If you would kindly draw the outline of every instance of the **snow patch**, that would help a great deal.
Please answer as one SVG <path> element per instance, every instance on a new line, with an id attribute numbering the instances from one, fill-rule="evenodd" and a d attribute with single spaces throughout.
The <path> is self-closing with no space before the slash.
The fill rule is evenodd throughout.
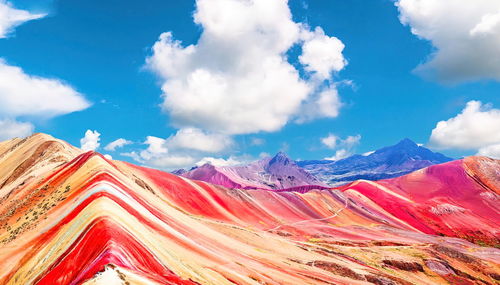
<path id="1" fill-rule="evenodd" d="M 461 207 L 453 205 L 447 203 L 443 203 L 431 208 L 431 212 L 436 215 L 442 215 L 451 214 L 459 212 L 465 212 L 465 209 Z"/>
<path id="2" fill-rule="evenodd" d="M 480 196 L 486 199 L 493 200 L 494 200 L 494 201 L 498 199 L 498 195 L 492 192 L 484 192 L 480 193 Z"/>

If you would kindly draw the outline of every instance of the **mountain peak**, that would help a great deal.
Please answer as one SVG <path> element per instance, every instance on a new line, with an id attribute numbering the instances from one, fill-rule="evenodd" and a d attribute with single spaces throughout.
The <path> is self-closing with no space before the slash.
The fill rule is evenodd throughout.
<path id="1" fill-rule="evenodd" d="M 275 156 L 275 157 L 278 156 L 283 157 L 287 157 L 288 158 L 287 154 L 285 152 L 281 151 L 279 151 Z"/>
<path id="2" fill-rule="evenodd" d="M 293 162 L 288 156 L 287 154 L 281 151 L 280 151 L 270 160 L 269 165 L 271 165 L 277 163 L 286 164 L 284 165 L 289 164 L 292 162 Z"/>
<path id="3" fill-rule="evenodd" d="M 418 147 L 418 146 L 415 142 L 408 138 L 405 138 L 403 139 L 399 142 L 395 145 L 397 146 L 412 147 Z"/>

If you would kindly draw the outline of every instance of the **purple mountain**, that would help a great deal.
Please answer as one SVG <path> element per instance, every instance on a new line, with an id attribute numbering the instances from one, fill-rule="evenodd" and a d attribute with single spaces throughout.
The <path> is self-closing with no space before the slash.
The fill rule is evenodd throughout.
<path id="1" fill-rule="evenodd" d="M 315 188 L 322 188 L 327 186 L 315 177 L 300 167 L 283 152 L 280 152 L 273 157 L 268 157 L 245 165 L 233 166 L 215 166 L 208 164 L 190 170 L 186 172 L 178 171 L 178 175 L 192 179 L 199 180 L 232 188 L 278 190 L 291 188 L 295 190 L 299 190 L 316 186 Z"/>
<path id="2" fill-rule="evenodd" d="M 454 159 L 447 157 L 442 154 L 433 152 L 426 148 L 418 145 L 409 139 L 404 139 L 395 145 L 382 148 L 368 155 L 355 155 L 338 161 L 324 160 L 318 160 L 300 161 L 296 164 L 302 167 L 309 172 L 325 183 L 331 185 L 338 185 L 360 179 L 372 180 L 376 180 L 400 176 L 431 165 L 447 162 Z"/>

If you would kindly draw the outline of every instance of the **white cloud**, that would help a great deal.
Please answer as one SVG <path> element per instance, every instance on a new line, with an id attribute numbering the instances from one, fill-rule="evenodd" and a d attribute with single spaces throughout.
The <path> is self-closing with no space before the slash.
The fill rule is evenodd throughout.
<path id="1" fill-rule="evenodd" d="M 140 157 L 145 160 L 150 160 L 158 158 L 168 153 L 168 150 L 165 144 L 166 144 L 166 140 L 164 139 L 152 136 L 148 136 L 145 142 L 143 143 L 148 145 L 147 149 L 140 152 Z"/>
<path id="2" fill-rule="evenodd" d="M 330 132 L 327 136 L 320 139 L 321 143 L 327 147 L 331 149 L 335 149 L 338 146 L 344 147 L 349 149 L 359 144 L 361 139 L 361 135 L 348 136 L 344 139 L 342 139 L 336 135 Z"/>
<path id="3" fill-rule="evenodd" d="M 418 66 L 415 71 L 424 76 L 446 82 L 455 82 L 488 79 L 500 80 L 500 21 L 500 1 L 494 0 L 476 0 L 472 1 L 452 0 L 400 0 L 396 2 L 400 13 L 400 19 L 402 23 L 411 27 L 412 33 L 423 39 L 429 40 L 436 49 L 428 61 Z"/>
<path id="4" fill-rule="evenodd" d="M 338 138 L 336 135 L 329 133 L 328 136 L 324 137 L 320 139 L 322 144 L 331 149 L 333 149 L 337 146 L 337 142 Z"/>
<path id="5" fill-rule="evenodd" d="M 15 9 L 10 2 L 4 0 L 0 0 L 0 38 L 3 38 L 7 37 L 14 27 L 18 26 L 27 21 L 33 20 L 41 18 L 45 16 L 45 14 L 33 14 L 27 11 L 23 10 Z"/>
<path id="6" fill-rule="evenodd" d="M 201 26 L 202 33 L 197 43 L 184 47 L 180 41 L 174 40 L 171 32 L 163 33 L 153 47 L 153 55 L 147 59 L 147 65 L 164 79 L 162 89 L 164 93 L 162 107 L 164 111 L 168 112 L 174 126 L 181 128 L 191 127 L 228 134 L 242 134 L 263 131 L 271 132 L 281 129 L 290 119 L 299 115 L 304 107 L 314 105 L 322 108 L 315 117 L 334 117 L 338 115 L 339 100 L 335 88 L 335 84 L 325 83 L 317 78 L 325 79 L 332 73 L 341 70 L 346 63 L 342 55 L 343 44 L 336 38 L 326 36 L 320 27 L 311 32 L 305 25 L 294 22 L 286 0 L 269 1 L 265 0 L 196 0 L 195 22 Z M 289 63 L 286 54 L 296 44 L 302 45 L 303 53 L 300 60 L 315 79 L 301 79 L 297 69 Z"/>
<path id="7" fill-rule="evenodd" d="M 33 76 L 25 74 L 21 68 L 8 65 L 0 58 L 0 115 L 7 117 L 13 117 L 27 115 L 48 118 L 86 109 L 89 105 L 85 98 L 71 87 L 56 79 L 50 79 Z"/>
<path id="8" fill-rule="evenodd" d="M 19 137 L 22 138 L 31 135 L 34 129 L 34 126 L 30 123 L 14 121 L 14 120 L 7 119 L 5 120 L 0 120 L 0 141 L 2 141 L 10 139 L 15 137 Z"/>
<path id="9" fill-rule="evenodd" d="M 99 140 L 100 142 L 100 133 L 96 131 L 87 130 L 85 133 L 85 136 L 81 139 L 80 140 L 81 147 L 80 148 L 84 151 L 95 151 L 100 145 Z"/>
<path id="10" fill-rule="evenodd" d="M 316 27 L 315 32 L 305 31 L 303 33 L 303 37 L 305 41 L 302 47 L 302 55 L 299 56 L 299 61 L 305 66 L 305 70 L 315 73 L 315 75 L 322 79 L 328 79 L 332 76 L 332 72 L 337 72 L 343 69 L 347 63 L 342 54 L 342 52 L 345 46 L 340 40 L 334 37 L 330 37 L 326 35 L 321 27 Z"/>
<path id="11" fill-rule="evenodd" d="M 132 141 L 127 140 L 123 138 L 120 138 L 112 142 L 107 145 L 106 145 L 104 149 L 108 151 L 114 151 L 118 148 L 120 148 L 126 145 L 132 144 Z"/>
<path id="12" fill-rule="evenodd" d="M 167 149 L 158 141 L 153 139 L 149 141 L 151 143 L 147 149 L 139 152 L 134 151 L 125 153 L 121 153 L 122 156 L 129 157 L 138 162 L 146 166 L 164 170 L 173 170 L 181 168 L 188 168 L 194 165 L 198 160 L 194 157 L 188 154 L 173 154 L 169 153 Z"/>
<path id="13" fill-rule="evenodd" d="M 178 130 L 176 134 L 169 137 L 166 141 L 166 146 L 170 149 L 190 149 L 200 151 L 202 152 L 215 153 L 221 152 L 234 144 L 234 142 L 229 136 L 215 133 L 211 133 L 205 132 L 199 129 L 193 128 L 185 128 Z"/>
<path id="14" fill-rule="evenodd" d="M 137 162 L 144 163 L 144 161 L 136 151 L 133 151 L 129 152 L 123 152 L 119 154 L 124 157 L 129 157 L 136 161 Z"/>
<path id="15" fill-rule="evenodd" d="M 456 116 L 445 121 L 440 121 L 432 131 L 430 139 L 430 144 L 438 148 L 459 149 L 477 149 L 500 143 L 500 109 L 495 109 L 488 105 L 483 105 L 478 101 L 469 101 L 461 113 Z"/>
<path id="16" fill-rule="evenodd" d="M 347 136 L 344 140 L 334 134 L 330 133 L 325 137 L 320 139 L 322 143 L 330 149 L 334 149 L 339 148 L 333 156 L 324 158 L 327 160 L 339 160 L 350 156 L 354 154 L 354 148 L 359 144 L 361 139 L 361 135 Z"/>
<path id="17" fill-rule="evenodd" d="M 302 104 L 301 113 L 297 116 L 296 123 L 302 123 L 314 120 L 320 118 L 334 118 L 339 115 L 339 111 L 343 104 L 342 103 L 338 94 L 338 92 L 335 86 L 330 86 L 318 92 L 311 95 L 309 99 Z"/>
<path id="18" fill-rule="evenodd" d="M 220 158 L 209 157 L 205 157 L 196 163 L 196 166 L 201 166 L 208 163 L 209 164 L 216 166 L 230 166 L 239 165 L 243 163 L 243 161 L 240 161 L 238 158 L 231 156 L 228 159 Z"/>
<path id="19" fill-rule="evenodd" d="M 33 131 L 34 127 L 32 123 L 20 123 L 16 122 L 16 118 L 23 116 L 45 118 L 49 118 L 85 109 L 91 106 L 84 97 L 70 86 L 57 79 L 44 78 L 26 74 L 21 68 L 7 64 L 4 59 L 0 58 L 0 118 L 4 125 L 3 134 L 24 135 Z M 4 0 L 0 0 L 0 38 L 5 38 L 12 32 L 14 28 L 24 22 L 44 17 L 46 14 L 33 14 L 27 11 L 15 9 L 10 2 Z"/>
<path id="20" fill-rule="evenodd" d="M 161 169 L 169 170 L 173 170 L 181 168 L 186 168 L 192 166 L 196 163 L 196 159 L 189 155 L 165 155 L 149 160 L 147 163 L 148 166 L 150 166 Z"/>
<path id="21" fill-rule="evenodd" d="M 477 154 L 477 155 L 486 156 L 496 159 L 500 159 L 500 144 L 494 144 L 496 145 L 492 145 L 480 148 Z"/>
<path id="22" fill-rule="evenodd" d="M 319 93 L 319 97 L 315 102 L 318 108 L 317 113 L 318 113 L 317 117 L 323 117 L 334 118 L 338 116 L 339 110 L 342 105 L 339 98 L 337 89 L 333 88 L 329 88 Z"/>
<path id="23" fill-rule="evenodd" d="M 340 149 L 335 152 L 334 156 L 330 157 L 326 157 L 325 160 L 330 160 L 334 161 L 343 159 L 348 157 L 352 155 L 352 152 L 346 149 Z"/>
<path id="24" fill-rule="evenodd" d="M 190 128 L 180 129 L 176 134 L 175 134 L 166 139 L 152 136 L 148 136 L 144 144 L 148 146 L 146 149 L 133 151 L 126 153 L 121 153 L 122 156 L 130 157 L 136 161 L 147 166 L 167 170 L 172 170 L 178 168 L 188 168 L 201 161 L 207 162 L 212 161 L 216 164 L 232 163 L 236 163 L 234 157 L 225 160 L 218 158 L 208 157 L 206 153 L 218 153 L 226 150 L 235 143 L 229 136 L 204 132 L 198 129 Z"/>
<path id="25" fill-rule="evenodd" d="M 470 35 L 473 36 L 489 34 L 495 33 L 496 26 L 497 27 L 500 23 L 500 10 L 498 13 L 494 13 L 486 14 L 482 17 L 480 22 L 470 31 Z"/>
<path id="26" fill-rule="evenodd" d="M 113 160 L 113 157 L 111 155 L 107 154 L 105 154 L 104 157 L 109 160 Z"/>
<path id="27" fill-rule="evenodd" d="M 348 136 L 344 141 L 343 139 L 343 144 L 347 146 L 348 147 L 353 147 L 358 144 L 359 144 L 361 139 L 361 135 L 357 134 L 359 135 L 352 136 Z"/>

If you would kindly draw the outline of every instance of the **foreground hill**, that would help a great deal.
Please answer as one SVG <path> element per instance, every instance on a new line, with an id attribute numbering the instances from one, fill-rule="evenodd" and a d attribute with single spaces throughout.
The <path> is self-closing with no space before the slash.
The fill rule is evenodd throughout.
<path id="1" fill-rule="evenodd" d="M 0 144 L 0 256 L 0 284 L 439 284 L 494 284 L 500 277 L 500 250 L 493 247 L 483 247 L 460 238 L 465 234 L 477 243 L 498 246 L 499 236 L 498 229 L 499 161 L 477 157 L 428 168 L 404 177 L 377 182 L 359 181 L 338 189 L 313 190 L 306 193 L 229 189 L 118 161 L 110 161 L 94 152 L 84 153 L 62 142 L 45 135 L 35 135 L 24 140 L 14 140 Z"/>
<path id="2" fill-rule="evenodd" d="M 467 158 L 425 168 L 400 177 L 375 182 L 363 180 L 359 180 L 337 189 L 355 195 L 360 195 L 374 201 L 386 211 L 425 233 L 458 237 L 483 244 L 499 245 L 500 228 L 498 222 L 500 218 L 500 161 L 484 157 L 467 157 Z"/>
<path id="3" fill-rule="evenodd" d="M 310 185 L 318 187 L 326 187 L 326 185 L 315 177 L 300 167 L 283 152 L 280 152 L 273 157 L 267 157 L 257 161 L 245 165 L 231 166 L 215 166 L 208 164 L 193 169 L 187 172 L 178 172 L 182 176 L 192 179 L 199 180 L 231 188 L 250 189 L 267 189 L 272 190 L 293 188 L 300 189 L 305 185 L 307 189 L 311 189 Z"/>
<path id="4" fill-rule="evenodd" d="M 367 155 L 354 155 L 347 158 L 335 161 L 327 160 L 318 160 L 300 161 L 296 163 L 328 185 L 335 185 L 344 184 L 358 179 L 375 180 L 396 177 L 412 172 L 416 170 L 436 164 L 444 163 L 452 160 L 452 159 L 421 146 L 408 139 L 404 139 L 395 145 L 379 149 Z"/>

